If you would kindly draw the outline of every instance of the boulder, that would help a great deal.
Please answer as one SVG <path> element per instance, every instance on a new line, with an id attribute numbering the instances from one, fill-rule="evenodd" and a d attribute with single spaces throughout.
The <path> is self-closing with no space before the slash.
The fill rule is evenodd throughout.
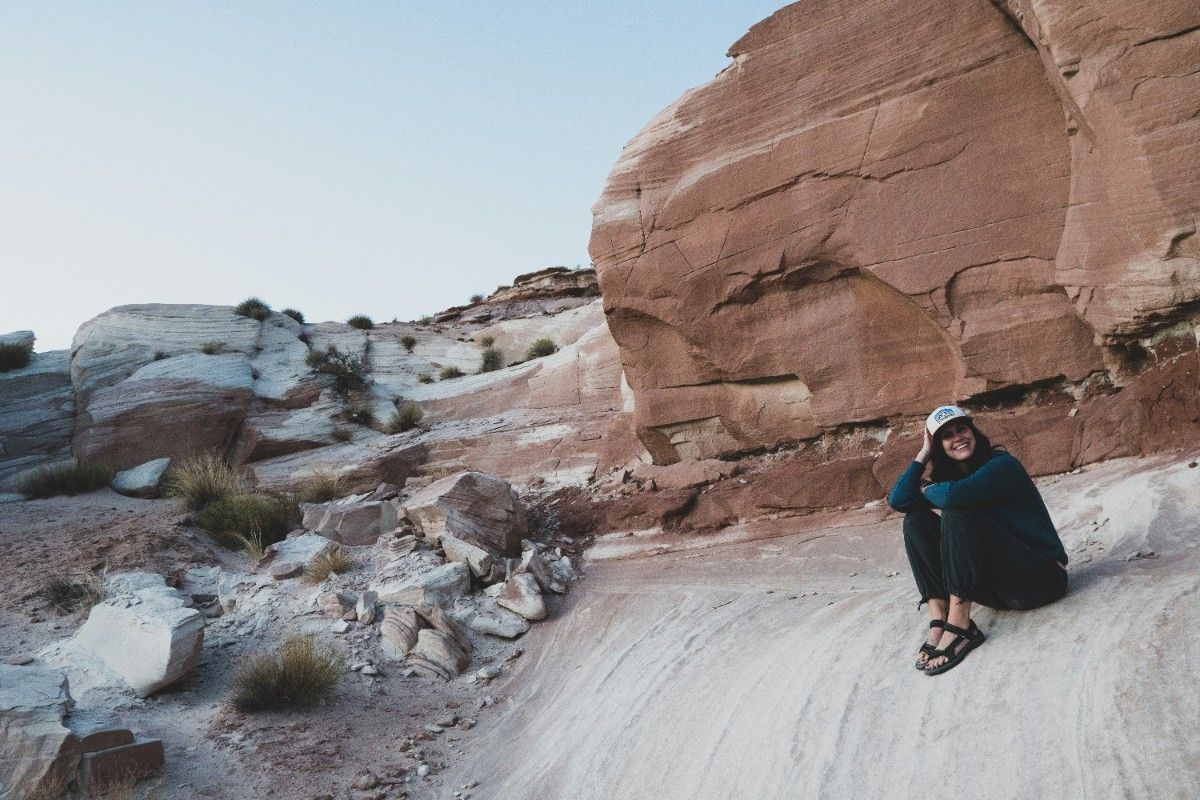
<path id="1" fill-rule="evenodd" d="M 76 405 L 71 382 L 69 356 L 66 350 L 34 354 L 28 366 L 0 374 L 0 489 L 15 489 L 23 475 L 32 469 L 51 465 L 71 457 L 70 445 Z"/>
<path id="2" fill-rule="evenodd" d="M 381 535 L 393 532 L 397 527 L 399 518 L 397 505 L 392 501 L 366 501 L 352 497 L 326 503 L 301 505 L 304 512 L 303 523 L 304 528 L 338 542 L 349 545 L 366 545 L 374 543 Z"/>
<path id="3" fill-rule="evenodd" d="M 421 575 L 407 580 L 385 583 L 371 588 L 376 592 L 380 602 L 391 605 L 410 605 L 427 604 L 437 606 L 452 604 L 457 598 L 465 596 L 470 590 L 471 573 L 467 565 L 459 562 L 449 562 Z"/>
<path id="4" fill-rule="evenodd" d="M 385 656 L 392 660 L 403 660 L 416 644 L 419 630 L 421 629 L 421 619 L 412 606 L 389 606 L 385 608 L 380 628 L 380 647 Z"/>
<path id="5" fill-rule="evenodd" d="M 637 433 L 658 465 L 805 440 L 847 425 L 923 414 L 949 399 L 998 396 L 1047 381 L 1081 382 L 1095 371 L 1141 371 L 1142 342 L 1191 316 L 1200 294 L 1200 251 L 1195 233 L 1200 200 L 1200 93 L 1193 65 L 1197 13 L 1190 4 L 1012 0 L 947 5 L 926 0 L 832 0 L 788 5 L 755 26 L 728 50 L 734 64 L 665 109 L 624 148 L 596 205 L 590 246 L 609 324 L 634 398 Z"/>
<path id="6" fill-rule="evenodd" d="M 320 594 L 317 599 L 318 607 L 327 614 L 336 618 L 340 619 L 349 612 L 355 609 L 356 601 L 353 595 L 344 592 L 328 591 Z"/>
<path id="7" fill-rule="evenodd" d="M 301 569 L 305 569 L 313 559 L 337 548 L 336 543 L 325 537 L 314 533 L 302 532 L 297 535 L 293 534 L 284 539 L 265 548 L 263 564 L 269 564 L 278 561 L 293 562 L 299 564 Z"/>
<path id="8" fill-rule="evenodd" d="M 72 704 L 66 676 L 62 672 L 29 666 L 0 665 L 0 800 L 22 800 L 39 796 L 56 797 L 74 776 L 80 757 L 79 741 L 63 723 Z"/>
<path id="9" fill-rule="evenodd" d="M 179 680 L 195 666 L 201 654 L 204 632 L 204 618 L 199 611 L 186 607 L 188 600 L 177 591 L 163 587 L 150 587 L 109 598 L 93 607 L 86 621 L 74 637 L 76 644 L 100 659 L 118 674 L 140 696 L 145 697 Z"/>
<path id="10" fill-rule="evenodd" d="M 408 654 L 407 663 L 420 674 L 445 680 L 449 680 L 462 672 L 469 665 L 469 655 L 454 638 L 437 629 L 423 628 L 418 633 L 416 644 Z"/>
<path id="11" fill-rule="evenodd" d="M 522 558 L 514 572 L 518 574 L 527 573 L 533 576 L 542 591 L 548 591 L 553 579 L 545 560 L 536 549 L 532 548 L 523 552 Z"/>
<path id="12" fill-rule="evenodd" d="M 448 534 L 443 534 L 440 540 L 447 560 L 453 562 L 461 562 L 467 564 L 474 576 L 482 578 L 488 576 L 492 569 L 494 562 L 490 553 L 482 548 Z"/>
<path id="13" fill-rule="evenodd" d="M 131 469 L 118 472 L 114 475 L 111 484 L 112 488 L 119 493 L 127 496 L 139 498 L 150 498 L 157 497 L 165 474 L 171 462 L 170 458 L 163 457 L 149 461 Z"/>
<path id="14" fill-rule="evenodd" d="M 463 472 L 435 481 L 404 502 L 404 514 L 429 539 L 437 539 L 446 533 L 496 554 L 514 555 L 520 552 L 520 542 L 528 534 L 525 508 L 510 485 L 497 477 L 478 472 Z"/>
<path id="15" fill-rule="evenodd" d="M 463 618 L 464 623 L 474 632 L 506 639 L 516 639 L 528 631 L 531 624 L 521 616 L 499 607 L 490 599 L 480 603 L 480 608 L 470 610 Z"/>
<path id="16" fill-rule="evenodd" d="M 361 625 L 371 625 L 375 620 L 377 614 L 378 600 L 378 596 L 376 592 L 368 590 L 360 594 L 357 602 L 355 608 L 357 620 Z"/>
<path id="17" fill-rule="evenodd" d="M 528 573 L 514 574 L 504 585 L 504 588 L 496 598 L 496 603 L 500 606 L 508 609 L 531 621 L 540 621 L 546 617 L 547 611 L 542 593 L 534 576 Z"/>

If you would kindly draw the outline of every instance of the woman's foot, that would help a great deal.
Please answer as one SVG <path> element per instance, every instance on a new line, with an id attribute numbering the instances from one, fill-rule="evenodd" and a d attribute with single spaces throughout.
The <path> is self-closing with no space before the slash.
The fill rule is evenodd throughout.
<path id="1" fill-rule="evenodd" d="M 929 630 L 926 641 L 921 647 L 914 665 L 918 670 L 924 670 L 926 665 L 942 638 L 944 620 L 935 618 L 929 622 Z"/>
<path id="2" fill-rule="evenodd" d="M 946 623 L 937 646 L 937 652 L 931 655 L 925 662 L 924 671 L 929 674 L 937 674 L 954 666 L 965 656 L 967 652 L 983 642 L 985 637 L 972 620 L 968 620 L 966 627 L 962 628 Z"/>

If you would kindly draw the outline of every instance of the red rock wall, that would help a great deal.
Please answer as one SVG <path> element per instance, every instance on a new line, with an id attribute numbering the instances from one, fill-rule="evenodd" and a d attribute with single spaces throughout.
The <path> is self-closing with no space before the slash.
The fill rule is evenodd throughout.
<path id="1" fill-rule="evenodd" d="M 1200 185 L 1200 5 L 1175 0 L 1135 4 L 1025 1 L 938 3 L 916 0 L 808 0 L 781 9 L 732 46 L 733 65 L 659 114 L 625 149 L 596 205 L 591 246 L 607 315 L 635 399 L 638 434 L 658 462 L 720 454 L 808 438 L 837 425 L 925 413 L 938 403 L 1056 379 L 1076 382 L 1105 369 L 1119 382 L 1128 371 L 1129 342 L 1177 319 L 1200 297 L 1195 231 Z"/>

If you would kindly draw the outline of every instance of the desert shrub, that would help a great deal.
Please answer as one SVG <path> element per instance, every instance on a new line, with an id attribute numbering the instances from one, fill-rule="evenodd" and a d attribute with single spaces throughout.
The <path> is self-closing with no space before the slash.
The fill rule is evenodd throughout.
<path id="1" fill-rule="evenodd" d="M 403 335 L 400 340 L 402 344 L 408 352 L 412 352 L 417 342 L 416 338 L 410 335 Z"/>
<path id="2" fill-rule="evenodd" d="M 224 343 L 217 341 L 210 341 L 202 343 L 200 348 L 202 353 L 208 355 L 220 354 L 224 349 Z"/>
<path id="3" fill-rule="evenodd" d="M 281 313 L 291 318 L 300 324 L 304 324 L 305 320 L 304 314 L 299 310 L 291 308 L 284 308 Z"/>
<path id="4" fill-rule="evenodd" d="M 288 709 L 312 706 L 331 692 L 346 668 L 344 657 L 331 647 L 318 645 L 313 637 L 293 635 L 285 639 L 277 651 L 253 656 L 240 667 L 233 680 L 231 698 L 232 705 L 239 711 L 248 712 L 272 709 Z"/>
<path id="5" fill-rule="evenodd" d="M 393 434 L 407 431 L 416 427 L 423 416 L 423 412 L 417 403 L 410 401 L 404 401 L 397 406 L 386 427 L 386 433 Z"/>
<path id="6" fill-rule="evenodd" d="M 342 548 L 333 548 L 311 559 L 304 571 L 304 579 L 307 583 L 315 585 L 321 583 L 331 574 L 342 574 L 349 571 L 353 566 L 353 561 Z"/>
<path id="7" fill-rule="evenodd" d="M 211 502 L 195 515 L 196 524 L 210 532 L 218 542 L 232 549 L 260 550 L 271 544 L 282 540 L 299 519 L 298 507 L 293 503 L 274 496 L 262 494 L 236 494 Z"/>
<path id="8" fill-rule="evenodd" d="M 314 471 L 301 481 L 296 494 L 296 498 L 299 502 L 318 503 L 325 502 L 342 497 L 346 494 L 345 482 L 341 475 L 329 469 L 319 469 Z"/>
<path id="9" fill-rule="evenodd" d="M 79 579 L 64 575 L 55 575 L 48 578 L 36 592 L 36 596 L 45 602 L 59 614 L 64 615 L 80 610 L 88 610 L 103 599 L 103 591 L 100 579 L 96 575 L 88 574 Z"/>
<path id="10" fill-rule="evenodd" d="M 495 342 L 495 337 L 488 335 L 480 338 L 478 342 L 481 346 L 485 348 L 489 348 L 493 346 Z"/>
<path id="11" fill-rule="evenodd" d="M 432 324 L 432 317 L 428 315 L 424 315 L 418 320 L 418 324 L 426 326 Z"/>
<path id="12" fill-rule="evenodd" d="M 310 351 L 306 357 L 306 364 L 318 373 L 332 376 L 335 392 L 344 396 L 363 389 L 367 386 L 370 367 L 364 359 L 340 351 L 330 344 L 324 351 Z"/>
<path id="13" fill-rule="evenodd" d="M 428 374 L 423 374 L 418 377 L 419 382 L 423 384 L 430 384 L 434 382 L 433 376 Z"/>
<path id="14" fill-rule="evenodd" d="M 502 352 L 494 347 L 488 347 L 483 351 L 480 369 L 481 373 L 493 371 L 500 369 L 504 366 Z"/>
<path id="15" fill-rule="evenodd" d="M 271 309 L 268 304 L 256 297 L 249 297 L 234 308 L 236 314 L 256 320 L 260 322 L 268 318 L 271 313 Z"/>
<path id="16" fill-rule="evenodd" d="M 439 374 L 441 380 L 455 379 L 461 377 L 465 374 L 462 370 L 454 366 L 447 366 L 442 369 Z"/>
<path id="17" fill-rule="evenodd" d="M 476 293 L 478 294 L 473 294 L 470 298 L 470 303 L 481 303 L 484 299 L 484 295 Z"/>
<path id="18" fill-rule="evenodd" d="M 112 470 L 101 464 L 83 462 L 83 463 L 46 467 L 37 470 L 25 477 L 21 482 L 18 488 L 21 494 L 33 498 L 44 498 L 61 495 L 74 495 L 90 492 L 107 486 L 113 475 Z"/>
<path id="19" fill-rule="evenodd" d="M 331 434 L 331 438 L 336 442 L 343 443 L 350 442 L 353 438 L 353 432 L 351 429 L 341 426 L 335 426 Z"/>
<path id="20" fill-rule="evenodd" d="M 551 338 L 543 337 L 534 341 L 530 346 L 527 352 L 527 358 L 531 359 L 543 357 L 550 355 L 558 351 L 558 347 Z"/>
<path id="21" fill-rule="evenodd" d="M 374 328 L 374 322 L 369 316 L 360 314 L 352 316 L 347 320 L 347 324 L 355 328 L 363 330 L 370 330 Z"/>
<path id="22" fill-rule="evenodd" d="M 216 453 L 205 453 L 192 457 L 177 465 L 172 464 L 165 483 L 165 495 L 180 499 L 188 510 L 198 511 L 212 503 L 240 493 L 244 488 L 244 483 L 238 471 Z"/>
<path id="23" fill-rule="evenodd" d="M 154 355 L 154 361 L 164 360 L 164 359 L 168 358 L 168 354 L 163 351 L 156 351 Z"/>
<path id="24" fill-rule="evenodd" d="M 367 426 L 371 425 L 374 420 L 374 405 L 369 396 L 355 393 L 349 396 L 341 413 L 343 419 L 352 423 Z"/>

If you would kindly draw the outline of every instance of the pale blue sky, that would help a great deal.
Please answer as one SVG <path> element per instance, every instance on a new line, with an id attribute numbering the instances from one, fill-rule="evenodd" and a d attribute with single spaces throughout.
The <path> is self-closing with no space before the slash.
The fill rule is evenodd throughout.
<path id="1" fill-rule="evenodd" d="M 522 272 L 557 264 L 586 265 L 592 205 L 623 145 L 660 109 L 725 67 L 727 46 L 780 5 L 780 0 L 555 3 L 427 2 L 354 3 L 0 2 L 0 271 L 0 332 L 31 327 L 39 335 L 38 350 L 67 347 L 77 325 L 113 305 L 141 302 L 235 303 L 250 295 L 303 310 L 310 320 L 341 319 L 361 311 L 379 320 L 412 319 L 490 291 Z"/>

